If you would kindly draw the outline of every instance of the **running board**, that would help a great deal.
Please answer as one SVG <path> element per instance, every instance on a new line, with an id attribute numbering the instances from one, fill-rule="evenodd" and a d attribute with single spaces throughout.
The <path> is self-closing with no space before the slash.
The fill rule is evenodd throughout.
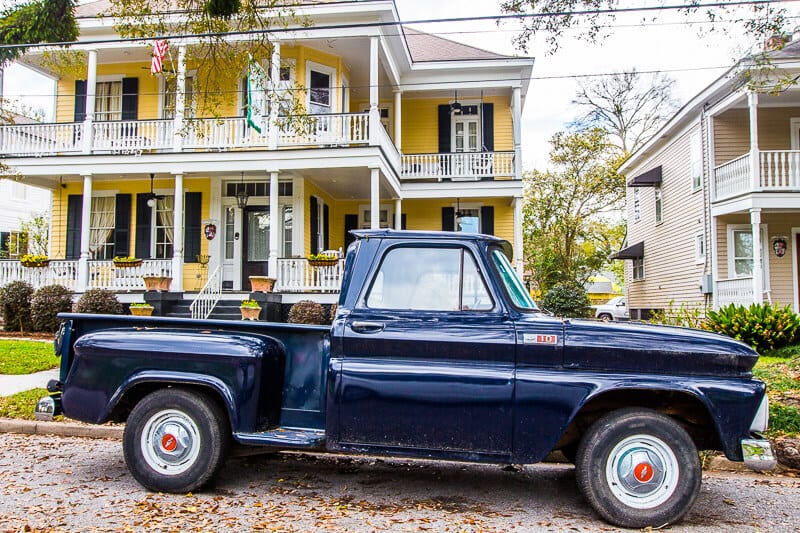
<path id="1" fill-rule="evenodd" d="M 324 448 L 325 442 L 325 431 L 318 429 L 288 428 L 279 428 L 257 433 L 234 433 L 233 436 L 237 442 L 245 445 L 268 446 L 284 448 L 311 449 L 314 448 Z"/>

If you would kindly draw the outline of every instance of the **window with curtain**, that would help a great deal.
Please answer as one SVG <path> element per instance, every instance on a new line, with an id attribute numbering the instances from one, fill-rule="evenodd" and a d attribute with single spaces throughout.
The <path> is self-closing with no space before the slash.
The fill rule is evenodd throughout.
<path id="1" fill-rule="evenodd" d="M 468 208 L 466 209 L 462 208 L 459 212 L 461 216 L 456 216 L 454 226 L 457 232 L 480 233 L 481 229 L 480 218 L 480 208 Z"/>
<path id="2" fill-rule="evenodd" d="M 92 198 L 90 222 L 90 254 L 92 259 L 101 260 L 113 259 L 114 245 L 113 237 L 115 222 L 115 210 L 116 200 L 112 195 L 107 197 L 96 197 Z"/>
<path id="3" fill-rule="evenodd" d="M 166 119 L 170 119 L 174 118 L 175 114 L 177 90 L 177 80 L 173 78 L 165 80 L 164 89 L 162 111 L 162 118 Z M 188 75 L 185 79 L 185 87 L 184 91 L 185 97 L 185 111 L 184 116 L 188 118 L 194 117 L 193 94 L 194 78 Z"/>
<path id="4" fill-rule="evenodd" d="M 154 214 L 154 238 L 152 241 L 155 248 L 153 257 L 161 259 L 165 259 L 172 258 L 173 254 L 174 209 L 174 196 L 170 195 L 157 199 Z"/>
<path id="5" fill-rule="evenodd" d="M 112 81 L 110 82 L 98 82 L 96 85 L 95 110 L 95 121 L 102 121 L 121 120 L 122 112 L 122 81 Z"/>
<path id="6" fill-rule="evenodd" d="M 748 230 L 733 230 L 733 262 L 735 277 L 747 277 L 752 276 L 753 268 L 753 245 L 752 232 Z"/>

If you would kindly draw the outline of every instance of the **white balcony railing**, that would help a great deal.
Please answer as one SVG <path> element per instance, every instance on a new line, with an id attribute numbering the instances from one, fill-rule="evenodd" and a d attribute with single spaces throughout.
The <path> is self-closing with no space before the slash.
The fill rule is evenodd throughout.
<path id="1" fill-rule="evenodd" d="M 340 145 L 363 144 L 369 142 L 369 113 L 348 113 L 346 114 L 324 114 L 308 115 L 307 119 L 308 127 L 305 132 L 301 127 L 298 131 L 294 131 L 289 128 L 284 128 L 280 131 L 278 145 L 283 146 L 326 145 Z"/>
<path id="2" fill-rule="evenodd" d="M 174 124 L 172 120 L 139 120 L 135 121 L 101 121 L 92 123 L 93 135 L 93 151 L 109 151 L 115 153 L 136 155 L 146 151 L 161 150 L 171 148 L 173 144 L 173 132 Z"/>
<path id="3" fill-rule="evenodd" d="M 746 154 L 715 168 L 713 186 L 714 200 L 721 200 L 741 194 L 756 192 L 783 192 L 800 191 L 800 150 L 772 150 L 759 152 L 759 167 L 760 179 L 757 185 L 754 181 L 751 170 L 751 154 Z"/>
<path id="4" fill-rule="evenodd" d="M 11 125 L 0 125 L 0 151 L 3 155 L 18 156 L 36 156 L 53 155 L 59 153 L 77 152 L 82 149 L 81 140 L 83 128 L 83 123 L 43 123 L 39 124 Z"/>
<path id="5" fill-rule="evenodd" d="M 305 258 L 282 258 L 277 260 L 277 270 L 275 292 L 293 293 L 302 292 L 336 292 L 340 290 L 344 264 L 344 259 L 339 260 L 336 265 L 328 267 L 312 267 Z"/>
<path id="6" fill-rule="evenodd" d="M 213 150 L 250 147 L 268 147 L 268 133 L 266 127 L 260 132 L 248 125 L 246 117 L 229 117 L 231 118 L 207 119 L 197 119 L 192 121 L 188 129 L 184 142 L 184 147 L 191 149 Z"/>
<path id="7" fill-rule="evenodd" d="M 401 157 L 401 177 L 406 179 L 435 178 L 440 180 L 446 178 L 454 180 L 479 180 L 486 177 L 514 177 L 514 152 L 464 152 L 462 153 L 413 154 L 406 154 Z"/>
<path id="8" fill-rule="evenodd" d="M 753 280 L 751 276 L 745 278 L 741 278 L 718 280 L 716 283 L 716 299 L 717 307 L 722 307 L 733 303 L 739 305 L 748 306 L 753 303 Z"/>

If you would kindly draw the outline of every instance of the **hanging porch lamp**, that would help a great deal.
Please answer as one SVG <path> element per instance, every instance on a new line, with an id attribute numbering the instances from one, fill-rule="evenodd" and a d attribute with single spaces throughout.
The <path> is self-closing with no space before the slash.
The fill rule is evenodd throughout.
<path id="1" fill-rule="evenodd" d="M 457 95 L 457 89 L 455 92 L 455 96 L 454 100 L 450 105 L 450 114 L 453 115 L 461 114 L 462 109 L 462 105 L 458 102 Z"/>
<path id="2" fill-rule="evenodd" d="M 243 171 L 241 174 L 240 185 L 237 189 L 235 196 L 237 204 L 240 209 L 244 209 L 247 205 L 249 197 L 246 190 L 245 185 L 243 182 Z"/>

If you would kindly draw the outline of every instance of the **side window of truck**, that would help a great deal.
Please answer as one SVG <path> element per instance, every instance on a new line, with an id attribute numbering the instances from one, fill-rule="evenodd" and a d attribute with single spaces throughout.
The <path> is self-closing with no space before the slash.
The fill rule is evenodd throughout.
<path id="1" fill-rule="evenodd" d="M 461 248 L 444 248 L 398 247 L 389 251 L 383 259 L 366 299 L 366 305 L 371 308 L 381 309 L 450 311 L 491 310 L 494 304 L 474 258 L 470 252 Z"/>

